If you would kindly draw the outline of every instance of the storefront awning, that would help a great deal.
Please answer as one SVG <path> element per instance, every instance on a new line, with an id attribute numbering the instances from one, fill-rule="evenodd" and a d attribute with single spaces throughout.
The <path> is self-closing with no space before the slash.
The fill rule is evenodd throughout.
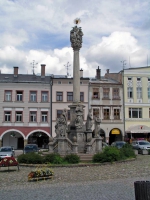
<path id="1" fill-rule="evenodd" d="M 149 127 L 145 125 L 133 125 L 135 126 L 130 126 L 126 131 L 126 133 L 144 133 L 142 134 L 146 133 L 144 134 L 149 133 L 150 133 L 150 127 Z"/>

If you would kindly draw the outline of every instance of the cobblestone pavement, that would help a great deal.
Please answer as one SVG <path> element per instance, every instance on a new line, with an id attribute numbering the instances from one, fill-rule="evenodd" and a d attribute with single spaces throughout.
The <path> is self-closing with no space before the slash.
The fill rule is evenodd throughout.
<path id="1" fill-rule="evenodd" d="M 136 160 L 130 162 L 120 163 L 116 163 L 98 166 L 88 167 L 79 167 L 69 168 L 65 167 L 57 168 L 53 168 L 54 174 L 54 179 L 50 180 L 34 182 L 27 182 L 27 176 L 30 171 L 36 168 L 26 167 L 20 167 L 19 173 L 14 166 L 9 172 L 4 169 L 6 168 L 1 168 L 0 173 L 0 199 L 20 200 L 29 199 L 37 199 L 64 200 L 72 199 L 70 200 L 83 199 L 90 200 L 95 199 L 106 200 L 134 200 L 134 181 L 141 180 L 146 180 L 150 181 L 150 155 L 138 155 Z"/>

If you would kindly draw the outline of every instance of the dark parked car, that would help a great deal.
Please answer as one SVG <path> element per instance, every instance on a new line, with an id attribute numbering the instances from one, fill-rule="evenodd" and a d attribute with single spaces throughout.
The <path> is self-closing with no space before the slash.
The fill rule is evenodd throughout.
<path id="1" fill-rule="evenodd" d="M 27 144 L 24 148 L 24 154 L 31 152 L 38 152 L 39 150 L 38 146 L 35 144 Z"/>
<path id="2" fill-rule="evenodd" d="M 111 146 L 117 147 L 119 149 L 123 147 L 126 143 L 127 142 L 121 141 L 116 141 L 112 143 Z"/>
<path id="3" fill-rule="evenodd" d="M 132 147 L 135 149 L 139 150 L 140 149 L 144 149 L 149 150 L 150 148 L 150 142 L 149 142 L 145 140 L 136 140 L 138 141 L 133 141 L 132 143 Z"/>
<path id="4" fill-rule="evenodd" d="M 14 151 L 13 147 L 9 146 L 4 146 L 0 148 L 0 158 L 11 157 L 13 157 L 15 155 L 15 151 Z"/>

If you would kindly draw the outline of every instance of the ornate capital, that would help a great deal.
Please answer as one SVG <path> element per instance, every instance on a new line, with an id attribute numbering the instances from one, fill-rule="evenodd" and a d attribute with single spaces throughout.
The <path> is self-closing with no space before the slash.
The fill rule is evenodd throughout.
<path id="1" fill-rule="evenodd" d="M 80 49 L 82 46 L 82 39 L 83 33 L 81 27 L 74 26 L 70 32 L 70 37 L 71 47 L 75 50 L 80 50 Z"/>

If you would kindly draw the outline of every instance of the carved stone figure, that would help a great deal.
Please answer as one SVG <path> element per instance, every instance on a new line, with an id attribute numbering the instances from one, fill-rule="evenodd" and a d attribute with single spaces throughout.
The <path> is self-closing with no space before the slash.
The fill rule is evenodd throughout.
<path id="1" fill-rule="evenodd" d="M 67 113 L 66 109 L 64 109 L 59 119 L 58 117 L 56 120 L 55 130 L 57 138 L 58 137 L 65 137 L 67 126 Z"/>
<path id="2" fill-rule="evenodd" d="M 94 137 L 99 137 L 100 126 L 101 120 L 99 117 L 95 117 L 95 124 Z"/>
<path id="3" fill-rule="evenodd" d="M 82 46 L 82 39 L 83 33 L 81 27 L 74 26 L 72 30 L 70 32 L 70 37 L 71 45 L 73 49 L 78 49 L 79 50 Z"/>
<path id="4" fill-rule="evenodd" d="M 75 125 L 77 129 L 81 129 L 83 126 L 83 110 L 82 106 L 78 105 L 76 108 L 76 114 Z"/>
<path id="5" fill-rule="evenodd" d="M 91 130 L 93 123 L 92 114 L 92 110 L 90 109 L 89 108 L 89 112 L 87 116 L 86 127 L 87 132 L 88 131 Z"/>

